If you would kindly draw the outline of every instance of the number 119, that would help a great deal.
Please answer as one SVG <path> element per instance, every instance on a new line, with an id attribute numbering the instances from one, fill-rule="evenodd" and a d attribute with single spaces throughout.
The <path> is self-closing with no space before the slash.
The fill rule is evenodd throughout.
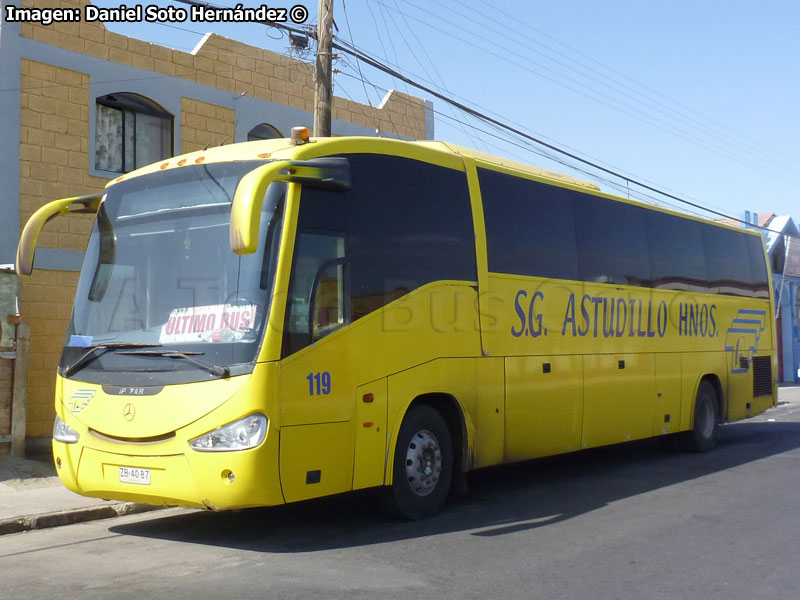
<path id="1" fill-rule="evenodd" d="M 328 395 L 331 391 L 331 374 L 328 372 L 318 372 L 316 373 L 310 373 L 307 377 L 309 385 L 309 396 L 320 395 Z"/>

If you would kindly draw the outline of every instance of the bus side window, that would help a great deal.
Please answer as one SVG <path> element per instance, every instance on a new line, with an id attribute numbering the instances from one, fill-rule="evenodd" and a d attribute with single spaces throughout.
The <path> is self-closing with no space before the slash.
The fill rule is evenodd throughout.
<path id="1" fill-rule="evenodd" d="M 334 331 L 346 323 L 348 312 L 346 308 L 347 299 L 345 274 L 347 265 L 344 259 L 337 259 L 322 265 L 319 269 L 312 288 L 311 301 L 309 308 L 309 321 L 311 325 L 311 341 L 314 341 Z"/>
<path id="2" fill-rule="evenodd" d="M 580 277 L 584 281 L 590 282 L 649 287 L 651 278 L 649 252 L 642 219 L 643 209 L 636 206 L 610 200 L 588 194 L 575 193 L 572 199 L 573 214 L 578 252 Z"/>
<path id="3" fill-rule="evenodd" d="M 475 238 L 467 179 L 463 171 L 396 156 L 365 154 L 348 154 L 352 177 L 352 188 L 345 192 L 304 186 L 301 191 L 294 259 L 282 346 L 282 356 L 288 356 L 344 324 L 354 322 L 428 283 L 447 280 L 473 282 L 477 280 Z M 339 240 L 341 248 L 319 241 L 326 237 Z M 345 258 L 340 267 L 323 264 Z M 319 280 L 319 295 L 313 289 L 315 278 Z"/>
<path id="4" fill-rule="evenodd" d="M 344 272 L 342 268 L 341 280 L 337 282 L 337 266 L 342 267 L 341 262 L 345 255 L 345 239 L 343 235 L 335 232 L 301 231 L 297 234 L 294 262 L 294 268 L 288 301 L 284 341 L 285 348 L 290 353 L 296 351 L 333 330 L 333 325 L 339 326 L 349 321 L 349 315 L 345 314 L 343 300 L 337 307 L 328 296 L 336 286 L 344 290 Z"/>
<path id="5" fill-rule="evenodd" d="M 705 258 L 709 276 L 709 283 L 712 293 L 750 297 L 754 295 L 753 273 L 751 272 L 750 257 L 748 251 L 746 237 L 737 232 L 720 227 L 703 227 L 702 236 L 705 254 Z"/>
<path id="6" fill-rule="evenodd" d="M 651 267 L 651 287 L 659 289 L 678 290 L 703 293 L 708 293 L 708 275 L 701 232 L 701 223 L 649 209 L 643 213 Z"/>
<path id="7" fill-rule="evenodd" d="M 571 204 L 571 199 L 575 192 L 479 167 L 478 172 L 484 208 L 487 242 L 489 272 L 574 280 L 579 280 L 578 258 Z"/>

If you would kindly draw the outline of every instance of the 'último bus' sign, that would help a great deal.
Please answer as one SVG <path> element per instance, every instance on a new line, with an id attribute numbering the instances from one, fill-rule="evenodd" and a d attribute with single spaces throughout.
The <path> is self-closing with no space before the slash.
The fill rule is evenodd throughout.
<path id="1" fill-rule="evenodd" d="M 159 339 L 160 344 L 188 342 L 234 342 L 240 339 L 255 326 L 256 304 L 234 306 L 229 304 L 218 304 L 202 306 L 179 308 L 172 310 L 167 321 L 162 327 Z"/>

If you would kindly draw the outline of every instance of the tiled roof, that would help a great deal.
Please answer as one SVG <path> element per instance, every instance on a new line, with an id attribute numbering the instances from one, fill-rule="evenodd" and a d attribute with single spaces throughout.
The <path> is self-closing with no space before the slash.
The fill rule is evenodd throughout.
<path id="1" fill-rule="evenodd" d="M 776 214 L 773 212 L 757 213 L 757 223 L 759 227 L 767 227 L 771 221 L 775 218 Z M 742 221 L 735 218 L 724 217 L 722 218 L 715 218 L 713 221 L 736 227 L 742 227 Z"/>
<path id="2" fill-rule="evenodd" d="M 767 227 L 772 220 L 776 215 L 773 211 L 768 213 L 758 213 L 758 225 L 762 227 Z"/>

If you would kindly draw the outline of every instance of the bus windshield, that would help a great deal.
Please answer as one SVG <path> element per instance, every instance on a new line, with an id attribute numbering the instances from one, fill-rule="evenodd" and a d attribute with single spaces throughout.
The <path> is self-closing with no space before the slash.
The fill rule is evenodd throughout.
<path id="1" fill-rule="evenodd" d="M 215 376 L 213 370 L 198 368 L 198 362 L 224 367 L 225 374 L 242 374 L 252 370 L 264 329 L 276 260 L 285 184 L 272 184 L 263 203 L 260 231 L 265 235 L 256 254 L 238 256 L 231 251 L 229 237 L 231 202 L 241 177 L 264 162 L 232 162 L 187 166 L 137 177 L 111 186 L 100 207 L 81 270 L 70 327 L 60 365 L 63 374 L 85 381 L 110 384 L 123 374 L 127 385 L 154 385 L 204 380 Z M 90 348 L 106 345 L 105 352 L 97 352 L 91 361 L 80 359 Z"/>

